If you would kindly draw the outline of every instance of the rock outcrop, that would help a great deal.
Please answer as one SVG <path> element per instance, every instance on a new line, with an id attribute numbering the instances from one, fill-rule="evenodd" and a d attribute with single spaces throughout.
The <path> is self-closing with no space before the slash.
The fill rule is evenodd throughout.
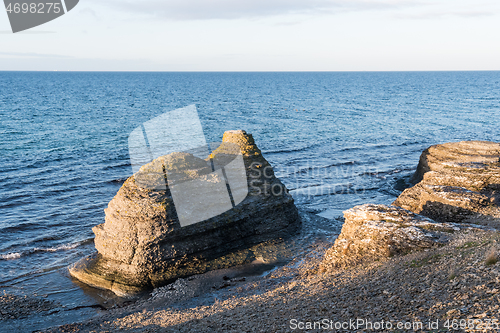
<path id="1" fill-rule="evenodd" d="M 424 215 L 440 222 L 470 222 L 500 227 L 500 143 L 480 141 L 468 141 L 466 142 L 449 143 L 431 146 L 422 153 L 413 181 L 418 183 L 414 186 L 404 191 L 393 204 L 419 214 Z"/>
<path id="2" fill-rule="evenodd" d="M 326 271 L 335 267 L 342 267 L 365 261 L 371 261 L 392 255 L 430 247 L 445 243 L 453 232 L 466 228 L 500 227 L 500 144 L 491 142 L 477 141 L 449 143 L 432 146 L 422 153 L 413 181 L 416 185 L 405 190 L 391 206 L 379 205 L 366 205 L 358 206 L 344 212 L 345 220 L 342 230 L 333 247 L 327 252 L 319 270 Z"/>
<path id="3" fill-rule="evenodd" d="M 275 176 L 271 166 L 262 155 L 251 135 L 243 131 L 227 131 L 223 137 L 223 143 L 204 160 L 189 153 L 174 153 L 161 157 L 142 167 L 140 171 L 126 181 L 105 210 L 105 223 L 93 228 L 97 253 L 74 264 L 70 269 L 71 276 L 97 288 L 109 289 L 119 295 L 129 294 L 168 283 L 179 277 L 202 273 L 209 270 L 228 267 L 244 263 L 254 259 L 255 245 L 267 241 L 286 238 L 295 233 L 300 226 L 300 219 L 292 198 L 283 184 Z M 210 186 L 224 182 L 231 185 L 231 173 L 212 172 L 218 163 L 226 164 L 238 155 L 243 157 L 245 183 L 230 187 L 233 192 L 228 210 L 202 221 L 182 226 L 179 217 L 195 218 L 194 209 L 185 209 L 191 205 L 204 207 L 198 213 L 203 215 L 207 209 L 220 208 Z M 176 208 L 172 194 L 173 184 L 183 184 L 193 180 L 197 180 L 196 196 L 183 203 L 183 212 Z M 169 186 L 152 186 L 166 182 Z M 234 146 L 239 148 L 235 153 Z"/>
<path id="4" fill-rule="evenodd" d="M 333 247 L 328 250 L 320 267 L 320 271 L 327 271 L 336 267 L 343 267 L 387 257 L 398 254 L 403 254 L 412 251 L 426 248 L 445 243 L 451 233 L 461 229 L 457 224 L 445 223 L 438 223 L 426 217 L 415 214 L 399 207 L 382 205 L 366 204 L 349 209 L 344 212 L 345 221 L 340 234 L 336 240 Z"/>

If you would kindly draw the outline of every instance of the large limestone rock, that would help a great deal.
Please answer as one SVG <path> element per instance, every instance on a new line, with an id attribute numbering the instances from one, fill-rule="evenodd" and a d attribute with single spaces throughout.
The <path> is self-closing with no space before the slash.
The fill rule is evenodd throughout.
<path id="1" fill-rule="evenodd" d="M 467 222 L 483 224 L 493 226 L 499 226 L 500 220 L 500 144 L 491 142 L 479 141 L 462 142 L 441 144 L 432 146 L 423 152 L 416 172 L 413 178 L 414 182 L 419 182 L 415 186 L 404 191 L 393 204 L 411 211 L 442 222 Z"/>
<path id="2" fill-rule="evenodd" d="M 340 234 L 336 240 L 333 247 L 327 251 L 320 266 L 320 271 L 326 271 L 339 267 L 345 267 L 363 262 L 367 262 L 394 255 L 427 248 L 444 243 L 448 240 L 450 234 L 461 229 L 458 225 L 449 223 L 437 223 L 430 219 L 399 207 L 382 205 L 367 204 L 358 206 L 344 212 L 345 221 Z"/>
<path id="3" fill-rule="evenodd" d="M 109 289 L 120 295 L 128 294 L 167 283 L 177 278 L 244 263 L 255 258 L 255 245 L 266 241 L 289 237 L 297 231 L 300 225 L 300 219 L 292 198 L 283 184 L 274 175 L 272 168 L 262 155 L 251 135 L 243 131 L 227 131 L 223 137 L 223 143 L 204 160 L 188 153 L 174 153 L 161 157 L 142 167 L 138 173 L 127 180 L 105 210 L 105 222 L 93 228 L 97 253 L 80 261 L 70 268 L 71 275 L 88 284 L 100 288 Z M 242 201 L 227 211 L 197 223 L 181 226 L 178 213 L 194 216 L 192 210 L 179 211 L 175 206 L 171 191 L 173 182 L 179 184 L 193 179 L 207 185 L 221 183 L 221 173 L 213 173 L 209 163 L 224 163 L 235 158 L 235 144 L 243 157 L 245 182 L 243 190 L 232 187 L 234 203 L 238 194 Z M 203 205 L 204 209 L 211 209 L 216 206 L 215 194 L 205 189 L 210 187 L 199 186 L 198 201 L 188 202 L 194 206 Z M 165 178 L 169 186 L 165 188 L 150 186 L 157 183 L 161 185 Z M 240 195 L 245 192 L 248 185 L 248 196 Z"/>
<path id="4" fill-rule="evenodd" d="M 342 230 L 333 247 L 327 251 L 320 267 L 320 271 L 327 271 L 333 268 L 346 266 L 366 261 L 371 261 L 393 255 L 426 248 L 445 243 L 453 232 L 466 228 L 484 228 L 477 224 L 500 227 L 500 144 L 491 142 L 477 141 L 450 143 L 432 146 L 422 153 L 413 181 L 416 185 L 404 191 L 391 206 L 369 204 L 355 207 L 344 212 L 345 220 Z"/>

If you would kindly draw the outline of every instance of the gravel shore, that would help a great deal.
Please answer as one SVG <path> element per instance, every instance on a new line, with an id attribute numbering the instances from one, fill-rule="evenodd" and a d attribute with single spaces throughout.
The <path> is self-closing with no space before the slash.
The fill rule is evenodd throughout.
<path id="1" fill-rule="evenodd" d="M 24 318 L 34 313 L 39 313 L 51 310 L 58 306 L 53 302 L 45 299 L 41 297 L 27 297 L 29 296 L 22 297 L 15 295 L 8 294 L 4 293 L 5 294 L 0 296 L 0 321 L 8 319 L 17 319 Z"/>
<path id="2" fill-rule="evenodd" d="M 231 277 L 223 271 L 213 273 L 209 276 L 198 276 L 177 280 L 174 284 L 155 290 L 150 298 L 124 308 L 104 311 L 101 316 L 86 322 L 67 325 L 51 329 L 46 332 L 224 332 L 283 332 L 300 331 L 377 332 L 497 331 L 495 322 L 500 320 L 500 265 L 497 261 L 500 233 L 496 231 L 467 230 L 455 233 L 452 240 L 444 246 L 343 269 L 320 273 L 318 269 L 326 250 L 333 245 L 330 241 L 319 240 L 310 246 L 305 254 L 263 276 L 243 277 L 231 270 Z"/>

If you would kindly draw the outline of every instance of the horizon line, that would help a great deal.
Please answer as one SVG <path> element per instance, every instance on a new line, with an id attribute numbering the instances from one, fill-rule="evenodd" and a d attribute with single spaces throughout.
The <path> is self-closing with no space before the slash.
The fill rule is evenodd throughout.
<path id="1" fill-rule="evenodd" d="M 86 72 L 90 73 L 94 72 L 109 73 L 151 73 L 371 73 L 384 72 L 388 73 L 421 72 L 500 72 L 500 69 L 488 70 L 410 70 L 327 70 L 323 71 L 313 70 L 258 70 L 250 71 L 242 70 L 238 71 L 224 70 L 170 70 L 0 70 L 0 72 L 78 72 L 82 73 Z"/>

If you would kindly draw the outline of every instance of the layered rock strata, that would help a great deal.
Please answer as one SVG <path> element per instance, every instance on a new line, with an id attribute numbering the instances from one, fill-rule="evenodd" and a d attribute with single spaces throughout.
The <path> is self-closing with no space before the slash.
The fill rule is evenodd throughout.
<path id="1" fill-rule="evenodd" d="M 160 157 L 142 167 L 138 173 L 127 179 L 105 210 L 105 222 L 93 228 L 97 253 L 78 262 L 70 268 L 71 275 L 85 283 L 98 288 L 109 289 L 119 295 L 129 294 L 168 283 L 179 277 L 202 273 L 209 270 L 229 267 L 253 260 L 255 245 L 267 241 L 286 238 L 295 233 L 300 227 L 300 219 L 292 198 L 285 186 L 275 176 L 272 168 L 254 142 L 252 135 L 240 130 L 224 132 L 222 144 L 204 159 L 189 153 L 174 153 Z M 200 216 L 206 215 L 206 210 L 221 209 L 217 197 L 221 193 L 214 193 L 209 190 L 222 182 L 231 183 L 231 169 L 224 172 L 214 172 L 218 164 L 225 165 L 238 157 L 242 157 L 244 182 L 231 187 L 229 206 L 228 210 L 202 221 L 182 226 L 179 220 L 180 213 L 196 219 L 194 212 L 197 208 Z M 186 184 L 198 192 L 183 204 L 182 212 L 176 208 L 172 194 L 173 185 Z M 164 182 L 167 186 L 150 186 Z M 195 187 L 189 185 L 188 181 L 194 181 Z"/>
<path id="2" fill-rule="evenodd" d="M 394 255 L 427 248 L 445 243 L 454 232 L 466 228 L 500 227 L 500 144 L 481 140 L 434 145 L 424 151 L 421 155 L 417 170 L 412 179 L 416 185 L 403 191 L 391 206 L 379 205 L 366 205 L 358 206 L 344 212 L 345 221 L 342 230 L 333 247 L 328 250 L 319 270 L 326 271 L 333 268 L 346 266 L 365 261 L 371 261 Z"/>
<path id="3" fill-rule="evenodd" d="M 394 255 L 407 253 L 413 250 L 419 250 L 445 243 L 448 239 L 450 234 L 461 229 L 457 224 L 445 223 L 438 223 L 426 217 L 415 214 L 399 207 L 382 205 L 367 204 L 358 206 L 344 212 L 345 221 L 340 234 L 336 240 L 333 247 L 328 250 L 319 270 L 324 271 L 337 267 L 343 267 L 363 262 L 367 262 Z"/>
<path id="4" fill-rule="evenodd" d="M 467 141 L 465 142 L 449 143 L 431 146 L 422 153 L 417 169 L 413 179 L 417 184 L 402 193 L 393 204 L 441 222 L 470 222 L 488 225 L 495 227 L 500 225 L 500 143 L 480 141 Z"/>

